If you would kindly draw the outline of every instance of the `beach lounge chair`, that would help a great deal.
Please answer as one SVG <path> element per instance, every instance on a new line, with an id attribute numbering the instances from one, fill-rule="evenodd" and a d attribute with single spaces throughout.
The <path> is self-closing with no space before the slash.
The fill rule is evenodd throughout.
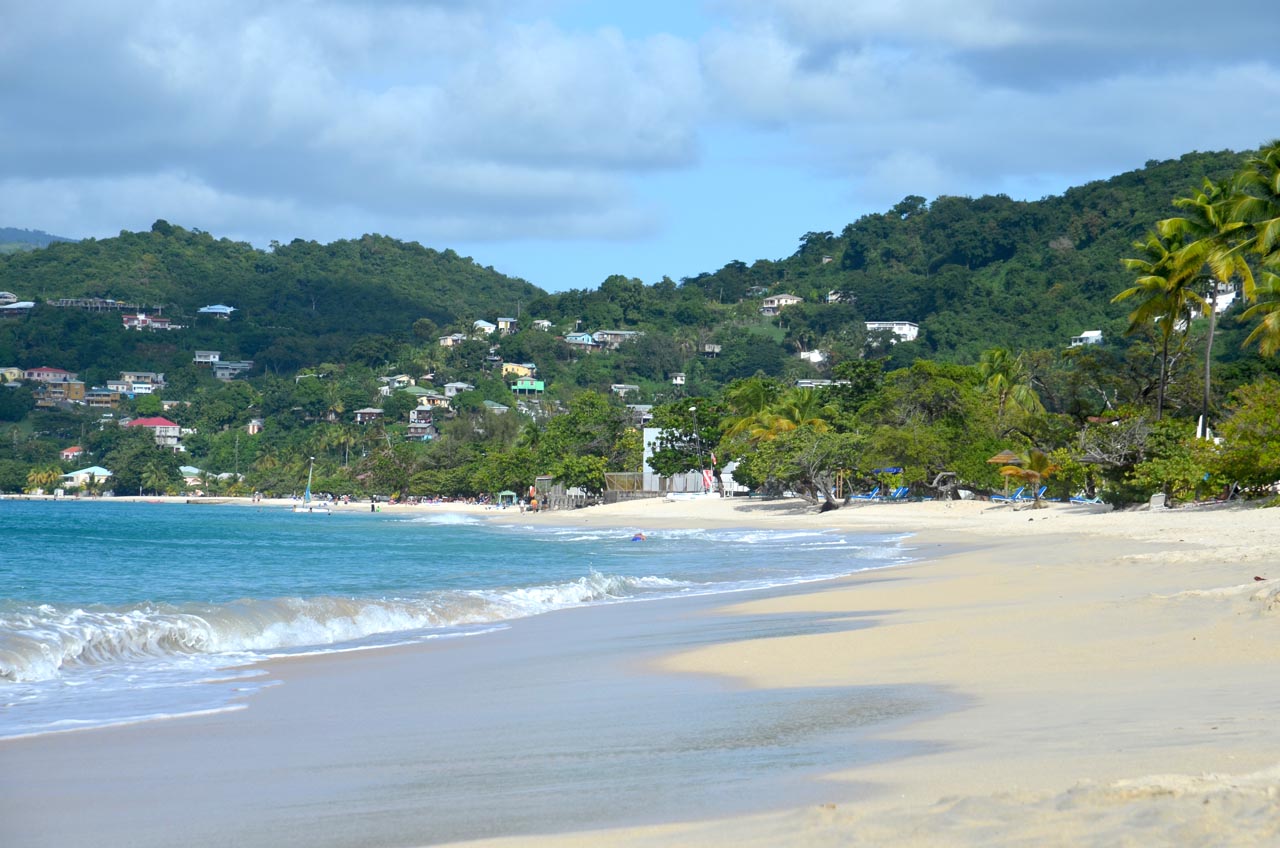
<path id="1" fill-rule="evenodd" d="M 1023 494 L 1026 487 L 1022 486 L 1017 489 L 1013 494 L 1008 496 L 1000 495 L 994 495 L 990 498 L 992 502 L 1009 503 L 1017 502 L 1023 499 Z"/>
<path id="2" fill-rule="evenodd" d="M 856 500 L 865 500 L 869 501 L 877 499 L 880 489 L 877 485 L 871 492 L 863 494 L 855 494 L 851 496 L 851 499 Z"/>
<path id="3" fill-rule="evenodd" d="M 1103 502 L 1100 496 L 1095 496 L 1090 498 L 1081 493 L 1069 498 L 1069 503 L 1086 504 L 1101 504 Z"/>
<path id="4" fill-rule="evenodd" d="M 1044 496 L 1048 486 L 1041 486 L 1038 491 L 1038 492 L 1033 495 L 1024 494 L 1013 499 L 1022 502 L 1040 500 L 1045 500 Z"/>
<path id="5" fill-rule="evenodd" d="M 881 499 L 883 502 L 895 502 L 904 501 L 907 497 L 909 490 L 909 486 L 899 486 L 888 495 Z"/>

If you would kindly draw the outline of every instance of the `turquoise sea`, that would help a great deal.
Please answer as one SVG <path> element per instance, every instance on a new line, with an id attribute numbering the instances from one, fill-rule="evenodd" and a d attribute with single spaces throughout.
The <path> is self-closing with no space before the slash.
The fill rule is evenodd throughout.
<path id="1" fill-rule="evenodd" d="M 447 513 L 298 515 L 281 508 L 97 502 L 36 502 L 0 500 L 3 546 L 0 550 L 0 738 L 141 721 L 192 713 L 239 709 L 270 679 L 252 665 L 265 658 L 468 637 L 481 638 L 515 619 L 575 606 L 615 604 L 694 594 L 710 595 L 823 580 L 907 560 L 898 536 L 857 535 L 835 531 L 732 529 L 655 531 L 637 543 L 628 529 L 533 526 L 493 522 L 486 516 Z"/>

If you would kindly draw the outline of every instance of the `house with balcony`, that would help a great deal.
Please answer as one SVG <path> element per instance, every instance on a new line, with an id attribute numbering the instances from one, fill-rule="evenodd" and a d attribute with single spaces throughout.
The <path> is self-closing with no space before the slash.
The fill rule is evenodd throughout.
<path id="1" fill-rule="evenodd" d="M 629 394 L 638 394 L 640 390 L 640 386 L 633 384 L 612 384 L 610 388 L 612 393 L 621 397 L 624 397 Z"/>
<path id="2" fill-rule="evenodd" d="M 517 319 L 509 317 L 498 317 L 496 320 L 497 330 L 504 335 L 511 334 L 517 331 L 518 323 Z"/>
<path id="3" fill-rule="evenodd" d="M 41 383 L 32 390 L 37 407 L 47 408 L 63 403 L 84 403 L 86 394 L 86 387 L 83 381 L 76 380 Z"/>
<path id="4" fill-rule="evenodd" d="M 128 330 L 135 330 L 164 331 L 182 329 L 180 325 L 173 324 L 170 319 L 159 315 L 149 315 L 145 313 L 140 312 L 136 313 L 126 313 L 122 314 L 123 327 Z"/>
<path id="5" fill-rule="evenodd" d="M 61 475 L 63 486 L 81 488 L 91 483 L 101 483 L 111 480 L 112 472 L 100 466 L 96 465 Z"/>
<path id="6" fill-rule="evenodd" d="M 229 381 L 245 375 L 251 370 L 254 364 L 253 361 L 220 361 L 213 364 L 213 376 L 217 379 L 224 381 Z"/>
<path id="7" fill-rule="evenodd" d="M 598 347 L 596 340 L 591 333 L 581 332 L 575 332 L 564 335 L 564 341 L 568 344 L 579 349 L 593 350 Z"/>
<path id="8" fill-rule="evenodd" d="M 623 343 L 637 338 L 643 335 L 641 331 L 619 330 L 601 330 L 593 334 L 594 341 L 601 347 L 612 350 L 616 349 Z"/>
<path id="9" fill-rule="evenodd" d="M 22 368 L 14 366 L 0 367 L 0 384 L 4 384 L 20 382 L 23 378 L 24 372 Z"/>
<path id="10" fill-rule="evenodd" d="M 512 385 L 510 389 L 513 394 L 522 395 L 541 395 L 545 390 L 545 382 L 531 377 L 523 377 L 516 380 Z"/>
<path id="11" fill-rule="evenodd" d="M 918 336 L 919 326 L 911 322 L 901 321 L 873 321 L 864 323 L 868 333 L 888 331 L 894 335 L 894 343 L 901 341 L 907 342 L 914 341 Z"/>
<path id="12" fill-rule="evenodd" d="M 75 460 L 82 456 L 85 452 L 83 447 L 78 445 L 63 449 L 60 453 L 60 457 L 61 461 L 67 462 Z"/>
<path id="13" fill-rule="evenodd" d="M 368 407 L 355 410 L 354 415 L 356 424 L 368 424 L 380 419 L 383 414 L 383 410 L 371 407 Z"/>
<path id="14" fill-rule="evenodd" d="M 685 385 L 686 381 L 686 374 L 683 372 L 675 372 L 670 375 L 670 381 L 672 385 L 679 386 Z"/>
<path id="15" fill-rule="evenodd" d="M 25 370 L 22 375 L 25 380 L 34 382 L 47 383 L 73 381 L 78 379 L 78 374 L 61 369 L 48 366 L 41 367 Z"/>
<path id="16" fill-rule="evenodd" d="M 144 417 L 129 421 L 126 426 L 145 428 L 152 432 L 157 446 L 170 448 L 176 452 L 182 450 L 181 441 L 181 426 L 163 417 Z"/>
<path id="17" fill-rule="evenodd" d="M 451 398 L 461 393 L 475 390 L 475 385 L 460 381 L 456 381 L 448 383 L 443 386 L 445 397 Z"/>
<path id="18" fill-rule="evenodd" d="M 91 408 L 112 409 L 118 407 L 122 397 L 121 392 L 101 387 L 95 387 L 85 391 L 85 404 Z"/>
<path id="19" fill-rule="evenodd" d="M 197 365 L 208 365 L 210 366 L 219 362 L 221 354 L 220 351 L 202 351 L 198 350 L 194 352 L 193 363 Z"/>
<path id="20" fill-rule="evenodd" d="M 451 347 L 462 343 L 468 340 L 467 335 L 460 333 L 453 334 L 439 337 L 438 342 L 440 347 Z"/>
<path id="21" fill-rule="evenodd" d="M 764 298 L 759 309 L 760 313 L 764 315 L 770 316 L 779 314 L 782 310 L 792 305 L 803 302 L 803 298 L 788 293 L 784 293 Z"/>
<path id="22" fill-rule="evenodd" d="M 537 368 L 533 363 L 522 363 L 504 362 L 502 365 L 502 374 L 504 378 L 510 378 L 531 377 L 535 375 Z"/>
<path id="23" fill-rule="evenodd" d="M 1070 347 L 1078 347 L 1087 345 L 1102 344 L 1104 340 L 1102 331 L 1098 330 L 1086 330 L 1079 335 L 1071 338 L 1070 343 Z"/>

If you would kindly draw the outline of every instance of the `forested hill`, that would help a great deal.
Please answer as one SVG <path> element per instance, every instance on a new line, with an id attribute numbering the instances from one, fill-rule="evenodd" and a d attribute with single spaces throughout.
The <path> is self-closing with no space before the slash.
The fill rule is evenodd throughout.
<path id="1" fill-rule="evenodd" d="M 428 326 L 419 325 L 420 337 L 435 333 L 435 327 L 514 313 L 543 291 L 523 281 L 510 278 L 449 250 L 438 251 L 374 234 L 327 244 L 298 240 L 266 250 L 158 221 L 146 232 L 123 232 L 116 238 L 52 244 L 43 250 L 0 257 L 0 288 L 37 302 L 66 297 L 104 297 L 161 310 L 177 323 L 193 323 L 201 306 L 224 303 L 237 309 L 230 327 L 236 338 L 217 342 L 235 348 L 230 353 L 252 359 L 275 346 L 275 361 L 263 363 L 275 370 L 288 370 L 304 364 L 345 359 L 354 341 L 371 335 L 406 340 L 415 322 L 427 318 Z"/>
<path id="2" fill-rule="evenodd" d="M 717 271 L 685 279 L 684 284 L 700 287 L 710 299 L 732 304 L 759 286 L 771 293 L 789 292 L 805 298 L 806 305 L 786 310 L 786 324 L 793 339 L 816 346 L 827 331 L 819 303 L 833 290 L 851 295 L 855 317 L 871 321 L 910 321 L 921 325 L 921 355 L 972 362 L 982 350 L 998 345 L 1017 350 L 1058 347 L 1085 329 L 1104 329 L 1113 337 L 1123 328 L 1126 309 L 1109 304 L 1112 297 L 1133 282 L 1119 260 L 1133 254 L 1132 243 L 1152 229 L 1156 221 L 1178 214 L 1171 200 L 1201 185 L 1204 178 L 1222 179 L 1237 169 L 1248 153 L 1189 153 L 1176 160 L 1147 163 L 1146 167 L 1037 201 L 1016 201 L 1004 196 L 940 197 L 928 204 L 922 197 L 908 197 L 887 212 L 865 216 L 838 233 L 812 232 L 802 236 L 800 250 L 780 261 L 732 262 Z"/>
<path id="3" fill-rule="evenodd" d="M 6 227 L 0 227 L 0 253 L 7 253 L 44 247 L 54 242 L 70 242 L 74 240 L 50 234 L 39 230 L 31 230 Z"/>

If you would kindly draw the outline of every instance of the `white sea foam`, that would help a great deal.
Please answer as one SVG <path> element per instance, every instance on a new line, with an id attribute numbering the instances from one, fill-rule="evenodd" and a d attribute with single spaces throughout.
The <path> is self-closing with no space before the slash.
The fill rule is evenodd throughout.
<path id="1" fill-rule="evenodd" d="M 65 669 L 193 655 L 267 653 L 298 647 L 350 646 L 370 637 L 497 622 L 585 604 L 631 598 L 646 594 L 674 594 L 691 584 L 660 577 L 627 577 L 595 572 L 568 582 L 503 589 L 438 591 L 416 599 L 358 599 L 334 597 L 243 600 L 228 604 L 184 609 L 150 606 L 108 611 L 58 608 L 47 605 L 0 615 L 0 681 L 29 682 L 56 678 Z"/>

